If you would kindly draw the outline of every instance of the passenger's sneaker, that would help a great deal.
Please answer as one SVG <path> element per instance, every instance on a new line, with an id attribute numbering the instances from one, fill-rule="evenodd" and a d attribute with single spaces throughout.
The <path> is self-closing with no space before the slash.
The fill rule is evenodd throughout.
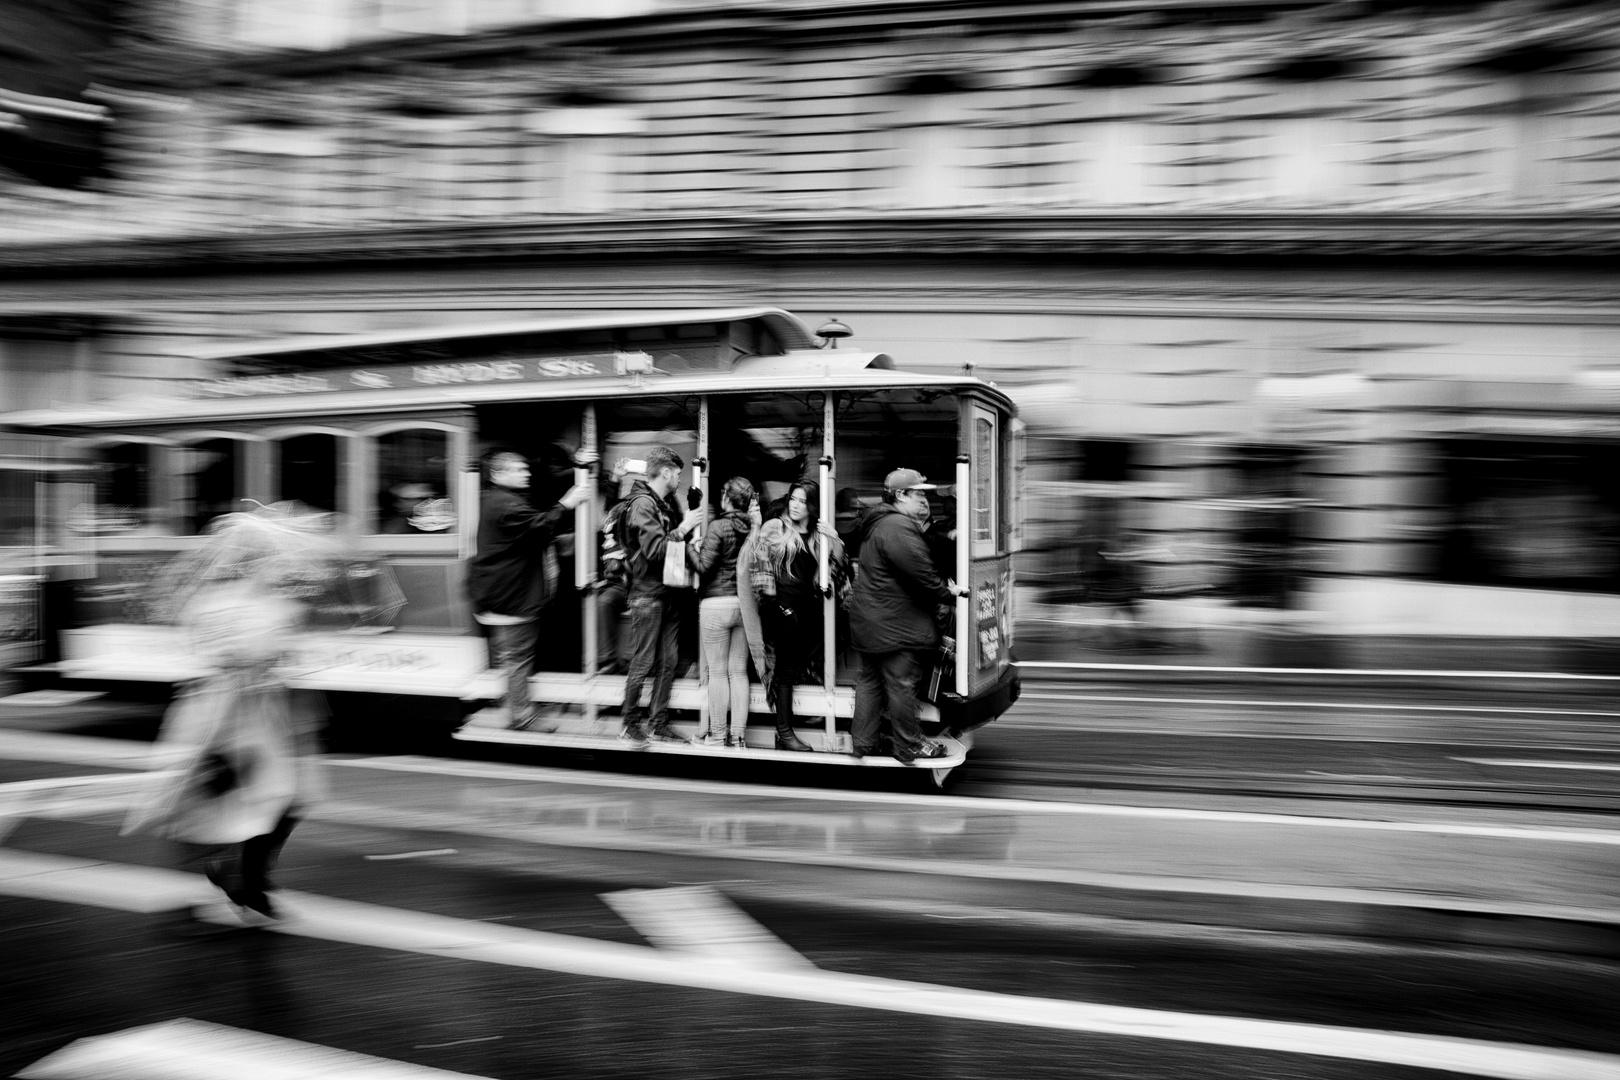
<path id="1" fill-rule="evenodd" d="M 925 740 L 920 746 L 913 747 L 895 746 L 893 756 L 904 764 L 911 764 L 915 761 L 940 758 L 948 756 L 948 751 L 942 745 Z"/>
<path id="2" fill-rule="evenodd" d="M 675 731 L 667 722 L 654 724 L 650 730 L 651 738 L 658 741 L 687 744 L 688 740 Z"/>
<path id="3" fill-rule="evenodd" d="M 627 724 L 621 731 L 619 735 L 620 741 L 628 743 L 638 749 L 646 748 L 649 744 L 649 738 L 647 730 L 641 724 Z"/>

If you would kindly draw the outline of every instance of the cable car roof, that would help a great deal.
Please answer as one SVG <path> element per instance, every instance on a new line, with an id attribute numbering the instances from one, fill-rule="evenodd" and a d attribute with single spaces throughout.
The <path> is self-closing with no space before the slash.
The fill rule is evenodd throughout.
<path id="1" fill-rule="evenodd" d="M 815 349 L 817 338 L 802 320 L 781 308 L 749 308 L 647 311 L 535 319 L 499 323 L 438 326 L 360 334 L 310 336 L 218 346 L 187 352 L 193 358 L 214 360 L 283 355 L 332 349 L 365 348 L 421 342 L 471 339 L 524 334 L 560 334 L 585 331 L 763 321 L 788 351 Z"/>
<path id="2" fill-rule="evenodd" d="M 42 409 L 0 415 L 0 424 L 14 428 L 51 430 L 120 428 L 155 424 L 399 413 L 462 408 L 505 402 L 610 399 L 626 400 L 697 394 L 796 392 L 836 389 L 869 390 L 900 389 L 979 389 L 1011 412 L 1015 409 L 1007 395 L 972 375 L 938 376 L 896 371 L 888 354 L 840 350 L 810 350 L 783 355 L 739 359 L 730 370 L 669 375 L 653 371 L 641 377 L 590 377 L 554 382 L 480 383 L 223 398 L 135 395 L 77 406 Z"/>

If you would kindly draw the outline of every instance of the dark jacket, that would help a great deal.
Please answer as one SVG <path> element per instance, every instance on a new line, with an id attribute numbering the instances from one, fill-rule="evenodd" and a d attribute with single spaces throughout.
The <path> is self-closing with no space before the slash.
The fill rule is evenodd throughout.
<path id="1" fill-rule="evenodd" d="M 859 651 L 873 653 L 932 648 L 940 641 L 934 615 L 938 605 L 955 600 L 935 568 L 920 525 L 891 505 L 881 504 L 865 511 L 855 526 L 860 548 L 858 571 L 848 605 L 852 646 Z"/>
<path id="2" fill-rule="evenodd" d="M 701 544 L 689 547 L 689 565 L 699 576 L 702 584 L 700 596 L 704 598 L 737 598 L 738 557 L 744 541 L 753 527 L 746 511 L 731 511 L 711 522 Z"/>
<path id="3" fill-rule="evenodd" d="M 679 526 L 682 516 L 672 499 L 660 499 L 644 480 L 637 480 L 627 497 L 620 533 L 626 552 L 625 564 L 630 598 L 649 596 L 661 597 L 664 593 L 663 566 L 669 534 Z"/>
<path id="4" fill-rule="evenodd" d="M 475 611 L 534 618 L 550 600 L 545 569 L 545 552 L 555 538 L 558 525 L 566 511 L 559 503 L 546 512 L 537 511 L 525 498 L 508 489 L 491 486 L 481 496 L 476 555 L 469 561 L 468 592 Z"/>

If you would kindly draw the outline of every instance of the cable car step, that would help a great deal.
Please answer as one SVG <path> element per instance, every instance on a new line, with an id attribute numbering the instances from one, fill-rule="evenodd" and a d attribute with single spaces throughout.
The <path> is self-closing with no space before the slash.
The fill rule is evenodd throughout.
<path id="1" fill-rule="evenodd" d="M 615 708 L 623 705 L 625 677 L 621 675 L 599 675 L 592 677 L 568 672 L 540 672 L 530 679 L 530 696 L 533 701 Z M 697 711 L 705 706 L 707 698 L 703 685 L 696 678 L 679 678 L 673 681 L 669 705 L 671 709 Z M 794 713 L 799 716 L 820 719 L 827 715 L 827 693 L 821 686 L 799 685 L 794 690 Z M 834 716 L 845 719 L 853 717 L 854 689 L 850 685 L 838 685 L 833 691 L 832 711 Z M 751 684 L 749 709 L 751 714 L 770 715 L 763 685 Z M 919 702 L 918 721 L 925 723 L 939 723 L 939 712 L 931 703 Z M 651 693 L 649 685 L 644 694 Z"/>
<path id="2" fill-rule="evenodd" d="M 947 750 L 946 756 L 919 760 L 909 766 L 892 757 L 882 756 L 858 757 L 846 752 L 827 752 L 820 750 L 826 735 L 807 729 L 797 729 L 798 735 L 818 749 L 816 753 L 774 750 L 774 729 L 762 726 L 748 731 L 749 745 L 746 749 L 730 748 L 719 745 L 653 740 L 643 747 L 621 740 L 614 730 L 594 734 L 577 731 L 539 731 L 467 725 L 455 733 L 453 737 L 461 741 L 580 750 L 672 754 L 753 762 L 766 761 L 788 764 L 829 765 L 899 768 L 953 769 L 966 763 L 967 746 L 953 738 L 935 740 Z M 688 738 L 695 730 L 695 725 L 673 724 L 676 730 Z"/>

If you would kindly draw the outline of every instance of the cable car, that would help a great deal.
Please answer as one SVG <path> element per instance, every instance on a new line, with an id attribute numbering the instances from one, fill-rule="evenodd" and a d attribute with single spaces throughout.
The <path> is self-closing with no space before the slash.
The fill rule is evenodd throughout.
<path id="1" fill-rule="evenodd" d="M 913 468 L 935 482 L 933 530 L 946 538 L 941 572 L 967 588 L 944 619 L 955 657 L 922 713 L 924 731 L 943 744 L 948 756 L 917 761 L 939 782 L 964 761 L 975 729 L 999 717 L 1018 697 L 1017 671 L 1010 659 L 1021 431 L 1009 397 L 975 376 L 907 373 L 884 354 L 837 347 L 849 329 L 834 321 L 819 335 L 786 310 L 749 308 L 568 317 L 227 345 L 193 355 L 191 368 L 206 376 L 175 381 L 166 394 L 0 416 L 7 429 L 49 436 L 55 462 L 74 483 L 41 504 L 60 508 L 41 528 L 37 561 L 75 583 L 75 613 L 51 670 L 64 679 L 184 681 L 197 675 L 175 628 L 156 621 L 139 588 L 164 561 L 198 542 L 214 516 L 257 503 L 293 500 L 343 516 L 359 549 L 389 567 L 408 602 L 387 626 L 311 633 L 285 671 L 292 684 L 366 702 L 374 715 L 407 700 L 441 705 L 464 741 L 613 750 L 627 747 L 617 739 L 625 678 L 615 667 L 612 619 L 600 601 L 599 527 L 612 491 L 577 506 L 555 544 L 557 591 L 543 618 L 531 697 L 549 707 L 552 731 L 516 730 L 489 720 L 501 686 L 466 595 L 467 562 L 476 544 L 481 452 L 495 446 L 515 448 L 532 462 L 531 502 L 546 507 L 571 485 L 665 445 L 687 462 L 676 496 L 712 505 L 726 479 L 746 476 L 768 504 L 801 479 L 819 483 L 819 516 L 845 526 L 851 513 L 878 500 L 890 469 Z M 869 767 L 902 767 L 891 757 L 855 757 L 850 751 L 854 658 L 839 641 L 837 600 L 827 588 L 820 680 L 794 689 L 796 730 L 818 753 L 775 751 L 774 728 L 756 716 L 744 750 L 656 741 L 646 751 Z M 675 681 L 670 703 L 677 730 L 690 731 L 705 702 L 700 672 L 688 667 Z M 751 709 L 765 713 L 765 688 L 754 684 Z M 581 449 L 603 465 L 580 468 Z"/>

